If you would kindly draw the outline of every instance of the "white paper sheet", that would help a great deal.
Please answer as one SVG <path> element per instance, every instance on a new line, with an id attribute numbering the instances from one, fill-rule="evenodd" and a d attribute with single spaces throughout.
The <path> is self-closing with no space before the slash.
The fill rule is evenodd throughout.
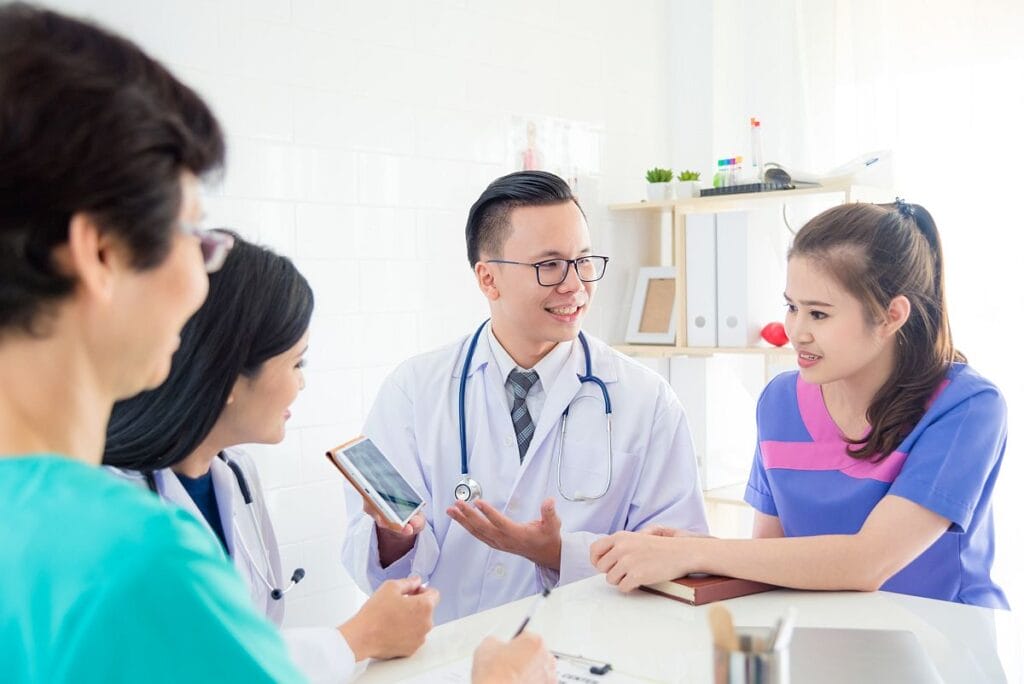
<path id="1" fill-rule="evenodd" d="M 590 666 L 600 661 L 578 662 L 568 658 L 557 658 L 558 684 L 650 684 L 651 680 L 635 677 L 616 671 L 613 663 L 611 671 L 603 675 L 596 675 L 589 672 Z M 472 657 L 467 657 L 402 681 L 408 684 L 471 684 Z"/>

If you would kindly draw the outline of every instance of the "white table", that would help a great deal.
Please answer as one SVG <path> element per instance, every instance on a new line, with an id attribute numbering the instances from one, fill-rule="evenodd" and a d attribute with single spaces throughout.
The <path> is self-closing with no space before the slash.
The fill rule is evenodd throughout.
<path id="1" fill-rule="evenodd" d="M 798 608 L 797 627 L 835 627 L 909 630 L 915 633 L 945 681 L 975 684 L 1024 681 L 1021 626 L 1013 613 L 891 593 L 777 591 L 725 601 L 738 626 L 771 626 L 789 605 Z M 623 595 L 607 584 L 601 575 L 554 590 L 530 624 L 530 630 L 541 635 L 550 649 L 610 662 L 617 671 L 664 682 L 711 682 L 712 640 L 706 618 L 707 606 L 695 607 L 645 592 Z M 527 598 L 437 627 L 421 650 L 409 659 L 372 663 L 359 683 L 395 682 L 469 655 L 488 633 L 507 639 L 522 620 L 533 598 Z"/>

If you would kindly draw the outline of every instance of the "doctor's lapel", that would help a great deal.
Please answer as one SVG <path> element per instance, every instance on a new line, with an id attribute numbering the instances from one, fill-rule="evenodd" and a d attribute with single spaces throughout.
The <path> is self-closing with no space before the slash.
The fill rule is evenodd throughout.
<path id="1" fill-rule="evenodd" d="M 551 388 L 545 388 L 546 395 L 540 418 L 535 420 L 536 429 L 529 448 L 524 459 L 524 466 L 528 466 L 530 461 L 541 446 L 548 438 L 552 430 L 560 430 L 562 415 L 567 406 L 578 396 L 591 396 L 602 397 L 600 389 L 593 383 L 580 383 L 579 376 L 585 374 L 585 358 L 582 346 L 577 338 L 573 344 L 571 355 L 564 365 Z M 595 344 L 592 338 L 588 338 L 592 359 L 592 373 L 608 385 L 618 381 L 611 358 L 606 349 Z"/>
<path id="2" fill-rule="evenodd" d="M 483 499 L 494 504 L 501 504 L 506 501 L 517 478 L 520 467 L 518 455 L 513 443 L 507 443 L 505 438 L 514 436 L 511 417 L 500 369 L 487 344 L 481 343 L 477 348 L 467 376 L 465 406 L 469 472 L 476 477 L 483 487 Z M 457 399 L 458 384 L 465 357 L 467 342 L 452 373 Z M 458 463 L 458 423 L 457 403 L 453 431 L 455 438 L 455 453 L 451 455 L 452 462 Z"/>
<path id="3" fill-rule="evenodd" d="M 230 467 L 219 458 L 214 458 L 211 467 L 214 490 L 216 495 L 217 505 L 229 555 L 233 558 L 238 558 L 235 535 L 238 528 L 236 517 L 245 504 L 238 488 L 237 481 Z"/>

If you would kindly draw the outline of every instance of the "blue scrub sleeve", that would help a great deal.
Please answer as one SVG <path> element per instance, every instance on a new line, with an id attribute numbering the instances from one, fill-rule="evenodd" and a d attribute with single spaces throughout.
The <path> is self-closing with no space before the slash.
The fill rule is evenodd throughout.
<path id="1" fill-rule="evenodd" d="M 912 501 L 952 521 L 951 531 L 962 533 L 970 526 L 975 509 L 985 490 L 993 485 L 998 465 L 1005 447 L 1007 430 L 1007 409 L 1002 396 L 993 388 L 965 398 L 929 424 L 911 448 L 901 472 L 888 492 Z"/>
<path id="2" fill-rule="evenodd" d="M 778 514 L 764 467 L 759 445 L 755 447 L 754 456 L 750 474 L 744 496 L 744 500 L 764 515 L 778 516 Z"/>
<path id="3" fill-rule="evenodd" d="M 216 545 L 216 540 L 183 510 L 151 521 L 145 537 L 148 543 L 123 554 L 124 563 L 106 569 L 93 591 L 85 593 L 66 617 L 66 629 L 61 631 L 63 657 L 50 681 L 100 682 L 112 681 L 253 683 L 306 681 L 290 661 L 282 639 L 272 624 L 254 611 L 242 581 Z M 112 647 L 116 649 L 116 660 L 111 659 Z"/>

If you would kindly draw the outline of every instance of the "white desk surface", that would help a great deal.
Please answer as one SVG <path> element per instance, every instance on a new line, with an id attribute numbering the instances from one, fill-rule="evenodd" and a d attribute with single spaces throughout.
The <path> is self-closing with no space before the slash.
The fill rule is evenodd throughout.
<path id="1" fill-rule="evenodd" d="M 722 602 L 740 626 L 771 626 L 789 605 L 798 609 L 797 627 L 833 627 L 910 630 L 914 632 L 946 682 L 1024 682 L 1021 624 L 1014 613 L 885 592 L 805 592 L 780 590 Z M 601 575 L 554 590 L 536 614 L 528 629 L 541 635 L 550 649 L 612 663 L 615 670 L 661 682 L 711 682 L 712 652 L 711 637 L 706 618 L 707 606 L 695 607 L 641 591 L 624 596 L 607 584 Z M 488 633 L 506 640 L 522 620 L 533 598 L 527 598 L 437 627 L 419 652 L 410 658 L 372 663 L 358 684 L 395 682 L 469 655 Z"/>

